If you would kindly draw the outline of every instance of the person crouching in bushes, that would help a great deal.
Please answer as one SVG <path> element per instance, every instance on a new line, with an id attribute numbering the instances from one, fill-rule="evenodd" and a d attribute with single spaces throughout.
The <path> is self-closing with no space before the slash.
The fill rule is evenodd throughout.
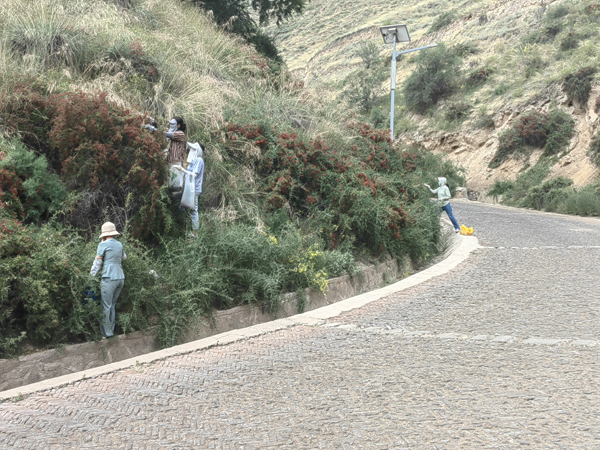
<path id="1" fill-rule="evenodd" d="M 442 177 L 438 178 L 439 187 L 435 190 L 431 188 L 428 184 L 424 184 L 432 193 L 438 195 L 438 200 L 440 203 L 442 208 L 447 214 L 453 225 L 456 233 L 460 232 L 460 227 L 455 217 L 454 217 L 452 209 L 449 202 L 451 195 L 446 178 Z"/>
<path id="2" fill-rule="evenodd" d="M 175 117 L 169 121 L 169 130 L 164 133 L 165 137 L 170 140 L 167 150 L 167 162 L 171 165 L 181 165 L 185 159 L 186 144 L 185 146 L 186 138 L 185 134 L 186 130 L 186 125 L 181 117 Z"/>
<path id="3" fill-rule="evenodd" d="M 189 164 L 187 170 L 180 166 L 176 166 L 176 169 L 181 171 L 189 175 L 195 175 L 194 207 L 193 209 L 189 209 L 188 213 L 191 219 L 192 225 L 192 231 L 190 236 L 194 237 L 198 236 L 199 223 L 198 204 L 199 195 L 201 194 L 202 188 L 204 169 L 204 161 L 202 157 L 204 148 L 203 144 L 197 143 L 188 143 L 190 150 L 187 160 Z"/>
<path id="4" fill-rule="evenodd" d="M 104 316 L 104 320 L 100 327 L 102 336 L 108 338 L 114 335 L 116 315 L 115 307 L 119 296 L 124 285 L 125 276 L 121 264 L 127 259 L 122 244 L 114 238 L 119 235 L 114 224 L 110 222 L 107 222 L 102 225 L 102 232 L 100 236 L 102 240 L 97 249 L 97 254 L 90 272 L 91 276 L 96 276 L 101 266 L 102 267 L 101 292 L 101 300 Z"/>

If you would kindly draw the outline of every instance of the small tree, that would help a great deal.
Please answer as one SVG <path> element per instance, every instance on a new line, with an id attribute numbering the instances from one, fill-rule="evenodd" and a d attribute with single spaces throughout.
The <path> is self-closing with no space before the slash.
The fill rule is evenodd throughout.
<path id="1" fill-rule="evenodd" d="M 588 101 L 591 91 L 593 78 L 597 71 L 595 67 L 583 67 L 575 73 L 569 74 L 565 77 L 562 88 L 567 95 L 569 102 L 575 101 L 583 105 Z"/>
<path id="2" fill-rule="evenodd" d="M 434 49 L 423 51 L 416 57 L 417 67 L 404 83 L 403 90 L 406 103 L 409 108 L 416 112 L 421 113 L 433 106 L 441 99 L 451 94 L 455 89 L 457 85 L 457 80 L 460 79 L 460 68 L 461 58 L 450 52 L 446 46 L 442 44 Z"/>
<path id="3" fill-rule="evenodd" d="M 228 25 L 229 30 L 241 36 L 249 43 L 255 46 L 258 52 L 269 58 L 278 62 L 282 62 L 272 39 L 261 31 L 260 27 L 274 21 L 278 25 L 296 14 L 302 13 L 307 0 L 231 0 L 227 1 L 217 0 L 192 0 L 196 4 L 205 10 L 211 11 L 216 22 L 220 25 Z M 254 14 L 258 15 L 258 24 L 253 17 Z"/>
<path id="4" fill-rule="evenodd" d="M 369 42 L 361 43 L 355 53 L 362 60 L 362 66 L 350 74 L 344 82 L 343 97 L 353 107 L 357 108 L 362 112 L 369 113 L 375 104 L 378 97 L 382 95 L 384 90 L 382 85 L 387 76 L 387 72 L 384 67 L 385 59 L 379 56 L 379 48 L 375 43 Z"/>

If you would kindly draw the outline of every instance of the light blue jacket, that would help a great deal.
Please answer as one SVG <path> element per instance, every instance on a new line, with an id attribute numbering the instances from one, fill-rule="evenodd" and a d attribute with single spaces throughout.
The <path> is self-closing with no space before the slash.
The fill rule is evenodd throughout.
<path id="1" fill-rule="evenodd" d="M 447 185 L 446 186 L 447 180 L 443 177 L 438 177 L 439 186 L 436 190 L 429 188 L 431 192 L 438 195 L 438 199 L 442 207 L 448 205 L 451 197 L 450 191 Z"/>
<path id="2" fill-rule="evenodd" d="M 204 160 L 200 157 L 196 157 L 198 158 L 193 159 L 189 165 L 187 169 L 188 172 L 194 173 L 195 177 L 195 194 L 199 194 L 202 193 L 202 189 L 204 169 Z"/>
<path id="3" fill-rule="evenodd" d="M 122 244 L 115 239 L 109 239 L 98 244 L 97 254 L 96 256 L 103 258 L 102 271 L 102 278 L 108 278 L 111 280 L 120 280 L 125 278 L 121 263 L 125 258 Z"/>

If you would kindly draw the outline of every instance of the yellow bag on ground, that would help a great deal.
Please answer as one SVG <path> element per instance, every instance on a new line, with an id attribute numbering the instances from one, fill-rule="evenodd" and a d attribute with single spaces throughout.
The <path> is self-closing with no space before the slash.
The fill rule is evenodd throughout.
<path id="1" fill-rule="evenodd" d="M 469 228 L 464 225 L 461 225 L 460 229 L 460 233 L 461 235 L 470 236 L 473 234 L 473 227 Z"/>

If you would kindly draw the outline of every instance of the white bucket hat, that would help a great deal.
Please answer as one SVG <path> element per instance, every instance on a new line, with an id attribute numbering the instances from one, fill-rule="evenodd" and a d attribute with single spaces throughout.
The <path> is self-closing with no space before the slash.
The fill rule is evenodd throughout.
<path id="1" fill-rule="evenodd" d="M 190 151 L 188 155 L 187 162 L 190 163 L 195 159 L 199 157 L 202 157 L 203 153 L 203 149 L 201 145 L 197 142 L 193 143 L 187 142 L 187 144 L 190 148 Z"/>
<path id="2" fill-rule="evenodd" d="M 102 225 L 102 230 L 101 228 L 102 233 L 99 237 L 100 239 L 104 237 L 116 236 L 120 235 L 119 231 L 118 233 L 114 224 L 110 222 L 107 222 Z"/>

